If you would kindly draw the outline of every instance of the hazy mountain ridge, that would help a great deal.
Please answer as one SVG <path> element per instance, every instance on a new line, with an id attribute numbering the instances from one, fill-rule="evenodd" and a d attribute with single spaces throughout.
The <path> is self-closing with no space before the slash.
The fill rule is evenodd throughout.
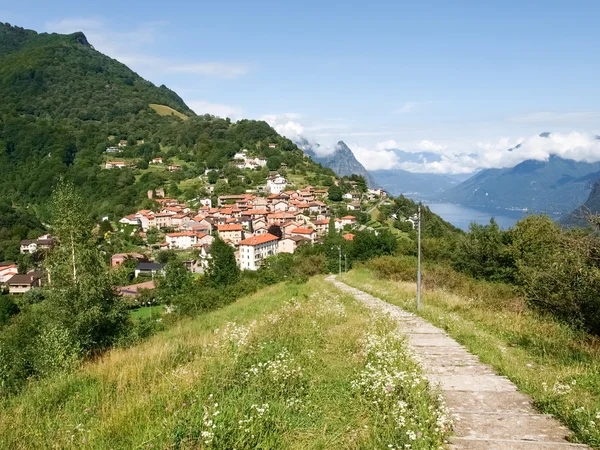
<path id="1" fill-rule="evenodd" d="M 319 144 L 311 144 L 307 139 L 299 139 L 296 143 L 312 160 L 326 167 L 332 169 L 338 176 L 348 176 L 354 174 L 359 175 L 364 177 L 367 183 L 370 188 L 376 188 L 380 185 L 356 158 L 351 150 L 343 141 L 339 141 L 336 145 L 334 151 L 323 155 L 319 155 Z"/>
<path id="2" fill-rule="evenodd" d="M 593 163 L 581 162 L 566 159 L 552 155 L 547 161 L 527 160 L 511 168 L 483 170 L 467 180 L 437 196 L 436 201 L 452 203 L 476 207 L 489 207 L 509 209 L 522 209 L 540 213 L 561 214 L 571 211 L 586 200 L 593 184 L 600 176 L 600 162 Z"/>

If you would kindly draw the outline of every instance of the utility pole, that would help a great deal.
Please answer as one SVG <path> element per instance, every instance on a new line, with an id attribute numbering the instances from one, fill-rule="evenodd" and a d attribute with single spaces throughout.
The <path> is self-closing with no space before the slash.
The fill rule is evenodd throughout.
<path id="1" fill-rule="evenodd" d="M 345 252 L 344 257 L 345 274 L 346 272 L 347 274 L 347 255 Z"/>
<path id="2" fill-rule="evenodd" d="M 421 203 L 419 203 L 417 212 L 418 234 L 418 258 L 417 279 L 417 310 L 420 310 L 421 304 Z"/>
<path id="3" fill-rule="evenodd" d="M 341 274 L 341 246 L 338 246 L 339 256 L 339 267 L 338 274 L 342 275 Z"/>

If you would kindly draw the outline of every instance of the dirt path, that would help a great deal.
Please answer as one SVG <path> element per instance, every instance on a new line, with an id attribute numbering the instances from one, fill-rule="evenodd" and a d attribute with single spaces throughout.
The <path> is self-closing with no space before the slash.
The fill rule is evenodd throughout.
<path id="1" fill-rule="evenodd" d="M 369 307 L 382 310 L 398 321 L 400 329 L 404 333 L 422 366 L 425 375 L 433 385 L 439 385 L 443 393 L 454 421 L 454 435 L 450 440 L 449 449 L 488 450 L 549 450 L 590 449 L 585 445 L 567 442 L 570 431 L 551 416 L 538 413 L 533 408 L 529 397 L 519 392 L 514 384 L 505 377 L 496 375 L 490 366 L 480 362 L 478 358 L 440 329 L 421 318 L 337 280 L 331 275 L 328 280 L 341 290 L 350 294 Z"/>

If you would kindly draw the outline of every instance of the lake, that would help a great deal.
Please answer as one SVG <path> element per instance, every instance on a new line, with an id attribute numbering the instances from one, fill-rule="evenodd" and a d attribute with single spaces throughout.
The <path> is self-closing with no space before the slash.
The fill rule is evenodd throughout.
<path id="1" fill-rule="evenodd" d="M 427 205 L 432 211 L 448 222 L 461 229 L 467 231 L 471 222 L 485 225 L 489 223 L 490 219 L 494 217 L 499 226 L 504 229 L 510 228 L 519 220 L 526 216 L 528 212 L 489 208 L 477 208 L 445 203 L 431 203 Z"/>

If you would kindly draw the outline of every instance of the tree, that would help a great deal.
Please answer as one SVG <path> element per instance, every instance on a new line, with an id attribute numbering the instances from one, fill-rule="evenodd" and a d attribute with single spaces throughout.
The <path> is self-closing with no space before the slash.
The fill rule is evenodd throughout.
<path id="1" fill-rule="evenodd" d="M 329 187 L 328 192 L 328 199 L 335 202 L 338 202 L 342 200 L 343 194 L 342 190 L 339 186 L 335 185 L 333 185 Z"/>
<path id="2" fill-rule="evenodd" d="M 193 279 L 192 274 L 190 273 L 182 262 L 172 258 L 165 267 L 165 275 L 163 279 L 158 280 L 158 296 L 161 301 L 166 302 L 175 297 L 190 292 L 191 290 Z"/>
<path id="3" fill-rule="evenodd" d="M 269 227 L 267 231 L 268 233 L 273 235 L 279 238 L 280 240 L 283 236 L 283 233 L 281 227 L 278 225 L 274 224 L 270 226 Z"/>
<path id="4" fill-rule="evenodd" d="M 274 171 L 278 170 L 281 166 L 281 158 L 278 156 L 272 156 L 267 159 L 267 166 L 269 170 Z"/>
<path id="5" fill-rule="evenodd" d="M 48 313 L 59 327 L 78 343 L 78 347 L 85 353 L 89 353 L 110 347 L 121 335 L 127 331 L 130 324 L 129 318 L 123 302 L 113 289 L 109 273 L 97 247 L 90 238 L 90 222 L 86 214 L 85 204 L 82 197 L 72 184 L 61 181 L 56 188 L 52 201 L 52 232 L 56 239 L 56 244 L 50 252 L 45 262 L 50 281 L 47 294 Z"/>
<path id="6" fill-rule="evenodd" d="M 398 245 L 395 237 L 388 229 L 384 229 L 377 234 L 375 232 L 366 230 L 357 232 L 353 239 L 351 253 L 354 259 L 362 261 L 385 255 L 392 255 L 396 250 Z"/>
<path id="7" fill-rule="evenodd" d="M 219 175 L 218 171 L 212 170 L 210 171 L 209 171 L 207 175 L 208 181 L 211 185 L 214 185 L 219 179 Z"/>
<path id="8" fill-rule="evenodd" d="M 207 274 L 209 279 L 214 287 L 218 287 L 230 285 L 235 283 L 238 281 L 240 273 L 235 257 L 234 249 L 220 238 L 216 238 L 213 242 L 211 248 L 211 259 L 209 259 Z"/>

